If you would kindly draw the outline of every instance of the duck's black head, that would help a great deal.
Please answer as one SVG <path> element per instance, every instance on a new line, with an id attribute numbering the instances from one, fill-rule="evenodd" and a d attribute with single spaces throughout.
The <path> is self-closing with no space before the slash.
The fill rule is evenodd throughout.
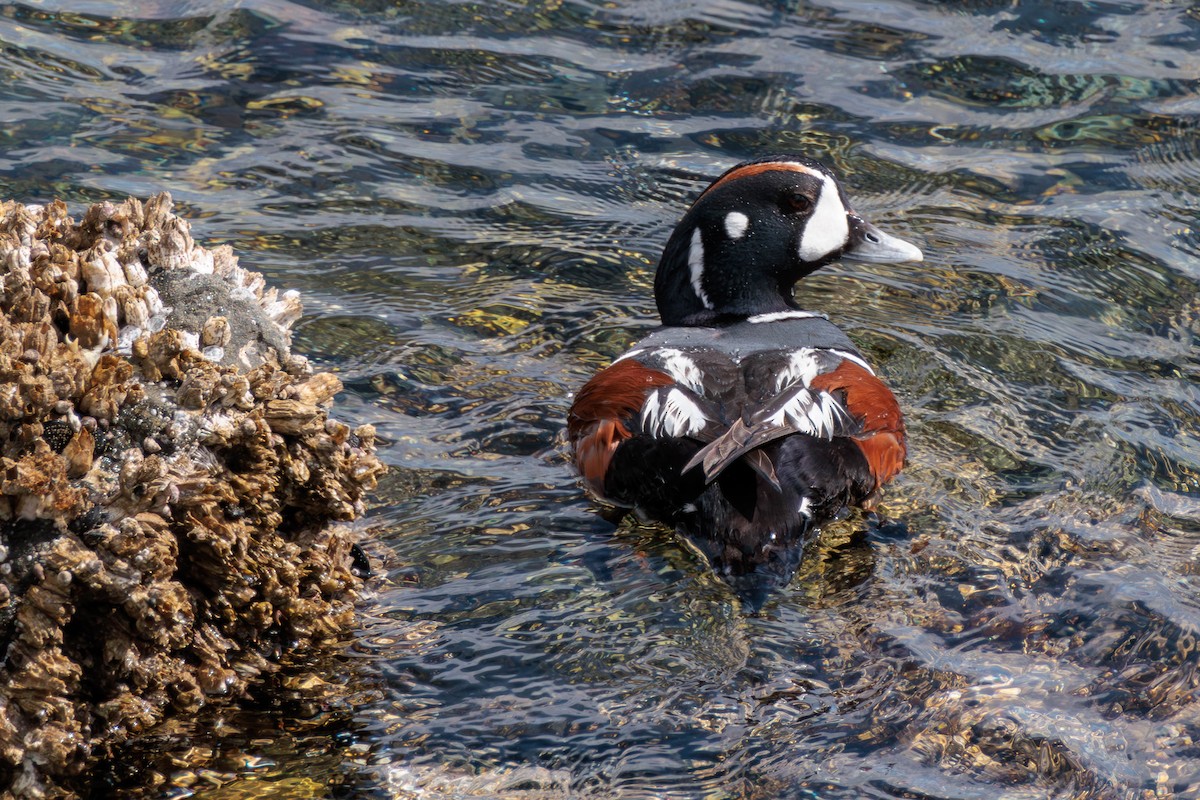
<path id="1" fill-rule="evenodd" d="M 923 256 L 918 247 L 880 231 L 853 212 L 835 175 L 822 164 L 802 156 L 773 156 L 739 164 L 720 176 L 701 194 L 672 233 L 657 270 L 654 293 L 663 323 L 667 325 L 700 325 L 795 309 L 791 291 L 796 281 L 842 256 L 882 262 L 921 261 Z"/>

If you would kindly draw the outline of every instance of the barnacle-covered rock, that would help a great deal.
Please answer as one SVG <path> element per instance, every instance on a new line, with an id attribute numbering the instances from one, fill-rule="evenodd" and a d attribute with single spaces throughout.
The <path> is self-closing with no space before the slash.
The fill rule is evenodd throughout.
<path id="1" fill-rule="evenodd" d="M 173 713 L 191 714 L 217 698 L 237 696 L 285 652 L 339 638 L 350 623 L 357 580 L 350 570 L 353 536 L 345 524 L 363 512 L 363 495 L 381 471 L 369 425 L 354 431 L 327 416 L 341 382 L 289 352 L 289 327 L 301 314 L 298 295 L 267 288 L 261 276 L 241 268 L 230 247 L 207 249 L 194 243 L 187 223 L 172 214 L 169 195 L 96 205 L 76 224 L 61 201 L 40 207 L 0 202 L 0 636 L 0 798 L 71 797 L 74 778 L 112 747 Z"/>

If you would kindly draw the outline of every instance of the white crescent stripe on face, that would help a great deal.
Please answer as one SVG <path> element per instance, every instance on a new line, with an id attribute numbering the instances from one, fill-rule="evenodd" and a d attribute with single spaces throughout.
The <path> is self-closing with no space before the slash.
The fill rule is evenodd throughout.
<path id="1" fill-rule="evenodd" d="M 849 223 L 846 209 L 841 200 L 836 184 L 831 177 L 821 174 L 822 186 L 815 209 L 806 224 L 800 241 L 799 254 L 802 260 L 809 262 L 816 261 L 845 246 L 849 236 Z"/>
<path id="2" fill-rule="evenodd" d="M 693 233 L 688 253 L 688 262 L 692 286 L 697 296 L 705 308 L 712 310 L 713 306 L 702 286 L 702 280 L 704 264 L 704 249 L 700 229 L 696 228 Z"/>

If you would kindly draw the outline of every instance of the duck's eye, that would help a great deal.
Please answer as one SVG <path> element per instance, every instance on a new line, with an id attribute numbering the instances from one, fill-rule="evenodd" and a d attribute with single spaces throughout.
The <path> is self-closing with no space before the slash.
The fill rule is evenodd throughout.
<path id="1" fill-rule="evenodd" d="M 813 206 L 813 200 L 806 194 L 800 191 L 795 191 L 786 195 L 784 199 L 785 210 L 797 213 L 805 213 L 811 210 Z"/>

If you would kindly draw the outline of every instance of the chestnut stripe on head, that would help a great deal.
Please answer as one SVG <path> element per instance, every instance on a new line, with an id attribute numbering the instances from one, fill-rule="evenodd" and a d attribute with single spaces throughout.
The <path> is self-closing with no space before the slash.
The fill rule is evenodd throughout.
<path id="1" fill-rule="evenodd" d="M 752 163 L 732 169 L 713 183 L 697 198 L 697 202 L 715 189 L 735 180 L 773 171 L 800 172 L 820 178 L 826 178 L 825 174 L 816 169 L 796 162 L 777 161 Z"/>

